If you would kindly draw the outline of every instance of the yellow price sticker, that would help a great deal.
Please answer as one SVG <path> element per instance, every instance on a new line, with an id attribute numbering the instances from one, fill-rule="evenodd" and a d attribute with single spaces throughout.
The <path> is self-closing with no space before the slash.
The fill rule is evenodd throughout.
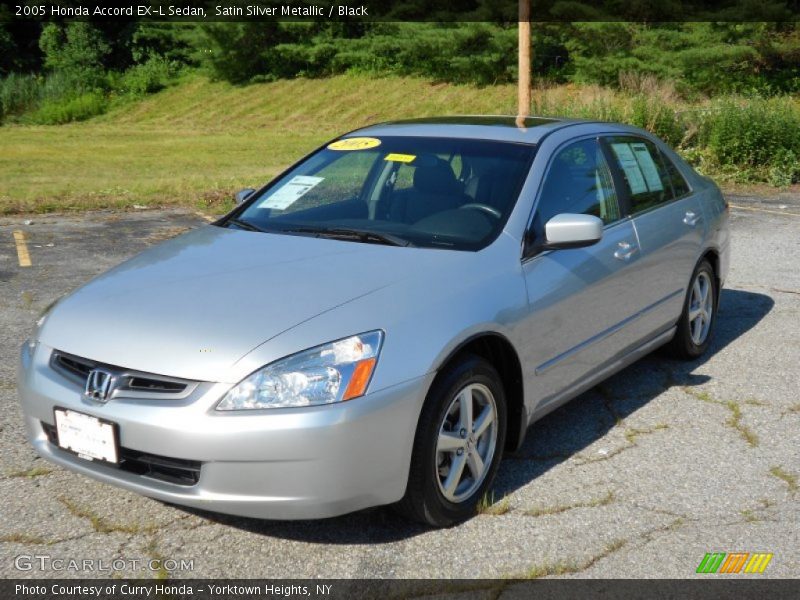
<path id="1" fill-rule="evenodd" d="M 354 137 L 340 140 L 333 142 L 327 146 L 328 149 L 340 151 L 348 151 L 370 149 L 378 146 L 382 143 L 380 139 L 368 137 Z"/>
<path id="2" fill-rule="evenodd" d="M 413 162 L 416 157 L 415 155 L 394 153 L 390 153 L 386 155 L 384 160 L 389 161 L 405 163 Z"/>

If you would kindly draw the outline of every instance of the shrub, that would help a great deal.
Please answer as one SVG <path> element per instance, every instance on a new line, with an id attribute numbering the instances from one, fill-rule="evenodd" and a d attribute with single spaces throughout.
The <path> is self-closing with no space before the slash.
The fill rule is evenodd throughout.
<path id="1" fill-rule="evenodd" d="M 166 86 L 173 75 L 173 68 L 167 60 L 159 56 L 153 56 L 144 63 L 128 69 L 115 83 L 113 87 L 119 93 L 139 97 L 159 91 Z"/>
<path id="2" fill-rule="evenodd" d="M 101 82 L 94 81 L 94 85 L 84 79 L 81 74 L 70 71 L 54 71 L 45 76 L 12 74 L 0 80 L 0 113 L 6 121 L 13 120 L 44 124 L 53 124 L 83 120 L 103 113 L 109 106 L 107 91 L 109 87 L 118 93 L 127 97 L 136 98 L 158 91 L 167 85 L 174 76 L 174 65 L 163 58 L 155 56 L 123 73 L 105 73 Z"/>
<path id="3" fill-rule="evenodd" d="M 99 92 L 89 92 L 68 100 L 54 101 L 45 101 L 40 108 L 30 115 L 30 121 L 39 124 L 52 125 L 84 120 L 103 113 L 106 109 L 108 104 L 105 95 Z"/>
<path id="4" fill-rule="evenodd" d="M 36 107 L 40 101 L 41 85 L 41 79 L 33 75 L 11 73 L 0 81 L 0 109 L 4 115 L 8 116 L 21 114 Z"/>
<path id="5" fill-rule="evenodd" d="M 785 170 L 788 159 L 800 156 L 800 110 L 789 100 L 780 98 L 766 99 L 755 98 L 747 100 L 735 99 L 725 99 L 717 102 L 706 114 L 700 129 L 700 144 L 707 146 L 710 153 L 717 163 L 724 166 L 736 166 L 740 168 L 768 169 L 775 167 Z"/>
<path id="6" fill-rule="evenodd" d="M 791 150 L 785 150 L 776 156 L 767 172 L 767 182 L 771 185 L 777 187 L 786 187 L 794 183 L 800 182 L 800 156 Z"/>
<path id="7" fill-rule="evenodd" d="M 685 127 L 674 109 L 657 97 L 640 95 L 633 98 L 631 106 L 631 114 L 627 121 L 634 125 L 651 131 L 673 146 L 679 146 L 684 139 Z"/>
<path id="8" fill-rule="evenodd" d="M 89 91 L 75 76 L 61 72 L 55 72 L 43 77 L 30 74 L 10 74 L 0 81 L 0 108 L 6 117 L 19 117 L 26 114 L 35 112 L 43 103 L 56 104 L 71 100 Z"/>
<path id="9" fill-rule="evenodd" d="M 563 40 L 568 52 L 573 82 L 618 85 L 622 74 L 631 73 L 644 78 L 650 76 L 663 81 L 674 81 L 681 92 L 687 95 L 730 93 L 774 94 L 795 91 L 800 70 L 797 55 L 799 38 L 792 28 L 776 23 L 669 23 L 667 18 L 662 24 L 622 22 L 602 22 L 574 23 Z"/>
<path id="10" fill-rule="evenodd" d="M 55 102 L 68 100 L 87 92 L 94 91 L 77 75 L 64 72 L 53 72 L 40 79 L 41 86 L 39 92 L 40 98 L 40 102 Z"/>

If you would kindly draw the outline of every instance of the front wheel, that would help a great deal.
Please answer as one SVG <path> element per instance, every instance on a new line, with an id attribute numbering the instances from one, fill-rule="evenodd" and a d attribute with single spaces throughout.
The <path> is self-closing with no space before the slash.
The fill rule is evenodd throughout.
<path id="1" fill-rule="evenodd" d="M 492 365 L 480 357 L 469 355 L 448 367 L 439 375 L 429 393 L 422 410 L 416 434 L 406 495 L 398 505 L 400 511 L 412 519 L 437 527 L 445 527 L 466 519 L 474 514 L 478 503 L 492 484 L 502 456 L 506 431 L 506 401 L 503 385 L 497 372 Z"/>
<path id="2" fill-rule="evenodd" d="M 676 357 L 691 360 L 697 358 L 705 352 L 710 344 L 716 317 L 717 301 L 718 297 L 717 282 L 712 266 L 705 258 L 697 266 L 692 277 L 674 338 L 666 347 L 669 354 Z"/>

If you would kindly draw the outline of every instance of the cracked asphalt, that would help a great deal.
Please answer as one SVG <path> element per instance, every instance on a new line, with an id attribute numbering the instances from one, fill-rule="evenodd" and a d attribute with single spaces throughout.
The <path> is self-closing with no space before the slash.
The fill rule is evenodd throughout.
<path id="1" fill-rule="evenodd" d="M 733 256 L 730 275 L 722 296 L 715 340 L 706 358 L 683 364 L 653 354 L 533 425 L 522 450 L 502 462 L 494 492 L 494 503 L 470 521 L 451 529 L 435 531 L 408 524 L 385 508 L 318 522 L 268 522 L 188 511 L 105 485 L 44 463 L 26 443 L 14 384 L 18 350 L 40 310 L 59 295 L 156 242 L 205 223 L 198 215 L 180 210 L 0 218 L 0 515 L 0 577 L 164 577 L 166 569 L 141 567 L 148 559 L 192 560 L 194 569 L 170 571 L 169 577 L 436 577 L 459 578 L 518 576 L 692 578 L 705 552 L 770 552 L 775 555 L 762 577 L 800 576 L 800 433 L 800 197 L 788 194 L 776 199 L 732 197 Z M 58 559 L 126 560 L 125 568 L 112 572 L 60 571 L 34 564 L 30 571 L 16 570 L 15 556 L 46 555 Z M 32 267 L 19 267 L 13 233 L 25 231 Z"/>

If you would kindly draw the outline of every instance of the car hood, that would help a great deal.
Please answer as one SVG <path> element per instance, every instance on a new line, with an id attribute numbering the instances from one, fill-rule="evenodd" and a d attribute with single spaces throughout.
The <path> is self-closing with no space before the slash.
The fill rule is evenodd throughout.
<path id="1" fill-rule="evenodd" d="M 387 246 L 287 235 L 258 233 L 207 226 L 153 247 L 98 277 L 59 301 L 40 330 L 39 340 L 47 346 L 96 361 L 140 371 L 204 381 L 231 381 L 230 367 L 256 347 L 307 320 L 381 288 L 396 284 L 437 266 L 445 268 L 466 253 Z"/>

